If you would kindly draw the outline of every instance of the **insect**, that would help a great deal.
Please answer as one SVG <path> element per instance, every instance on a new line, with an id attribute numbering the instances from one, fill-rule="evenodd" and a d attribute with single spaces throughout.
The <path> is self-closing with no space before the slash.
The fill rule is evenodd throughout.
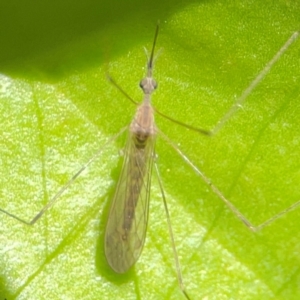
<path id="1" fill-rule="evenodd" d="M 298 32 L 294 34 L 290 38 L 252 83 L 230 110 L 212 131 L 200 129 L 175 120 L 163 114 L 151 106 L 151 95 L 158 85 L 153 78 L 154 54 L 159 28 L 157 25 L 151 52 L 147 64 L 147 75 L 140 83 L 144 96 L 144 101 L 138 106 L 136 114 L 129 128 L 128 139 L 126 145 L 122 170 L 112 202 L 105 233 L 105 255 L 110 266 L 116 273 L 125 273 L 136 263 L 141 254 L 145 241 L 148 218 L 152 168 L 158 173 L 155 161 L 155 143 L 156 135 L 160 134 L 198 175 L 209 185 L 212 190 L 249 229 L 256 231 L 261 229 L 296 207 L 300 202 L 296 203 L 270 219 L 255 227 L 240 213 L 222 193 L 188 158 L 173 142 L 156 127 L 154 120 L 154 112 L 172 121 L 189 129 L 205 135 L 212 135 L 218 132 L 227 121 L 237 110 L 256 86 L 263 78 L 283 53 L 298 36 Z M 85 164 L 31 221 L 27 222 L 8 212 L 0 209 L 4 213 L 26 224 L 34 225 L 42 216 L 59 198 L 64 192 L 76 179 L 101 153 L 102 148 Z M 170 234 L 175 260 L 178 280 L 181 289 L 186 298 L 190 299 L 183 284 L 182 276 L 172 231 L 165 197 L 160 180 L 159 181 L 162 196 L 166 211 Z M 108 77 L 112 84 L 131 101 L 137 105 L 127 94 L 109 75 Z M 110 142 L 123 133 L 124 129 L 109 141 Z"/>

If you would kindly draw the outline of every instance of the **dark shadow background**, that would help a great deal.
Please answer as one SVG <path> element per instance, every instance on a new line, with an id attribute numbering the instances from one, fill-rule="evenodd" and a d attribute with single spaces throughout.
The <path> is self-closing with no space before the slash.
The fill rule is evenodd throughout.
<path id="1" fill-rule="evenodd" d="M 34 74 L 37 70 L 44 75 L 44 79 L 51 80 L 59 79 L 67 71 L 94 66 L 104 58 L 99 54 L 107 43 L 130 45 L 137 40 L 143 41 L 143 36 L 131 40 L 129 35 L 132 34 L 131 29 L 121 33 L 117 36 L 106 36 L 108 29 L 121 23 L 126 28 L 135 28 L 137 24 L 148 24 L 152 34 L 154 24 L 159 20 L 164 21 L 177 10 L 194 1 L 158 1 L 144 1 L 130 0 L 122 2 L 117 0 L 103 1 L 90 0 L 86 1 L 56 0 L 50 2 L 28 1 L 19 1 L 13 0 L 0 2 L 0 72 L 12 76 L 22 77 L 26 73 Z M 92 45 L 82 48 L 72 47 L 72 43 L 94 34 L 100 35 L 99 45 Z M 62 47 L 67 47 L 68 51 L 64 50 L 63 56 L 56 55 L 54 64 L 53 59 L 54 52 Z M 109 55 L 117 53 L 108 49 Z M 116 45 L 115 49 L 123 49 Z M 48 52 L 51 57 L 47 60 Z M 37 78 L 41 79 L 39 74 Z"/>

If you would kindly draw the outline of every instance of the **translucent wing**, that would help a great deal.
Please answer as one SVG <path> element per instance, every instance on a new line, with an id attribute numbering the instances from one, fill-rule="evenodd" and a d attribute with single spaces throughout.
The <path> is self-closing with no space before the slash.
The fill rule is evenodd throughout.
<path id="1" fill-rule="evenodd" d="M 125 273 L 129 268 L 133 266 L 140 256 L 145 241 L 148 219 L 149 201 L 151 182 L 151 177 L 153 162 L 155 139 L 155 135 L 149 135 L 146 142 L 141 146 L 137 141 L 135 134 L 130 133 L 127 142 L 122 170 L 111 206 L 106 228 L 105 237 L 105 253 L 107 261 L 113 270 L 118 273 Z"/>

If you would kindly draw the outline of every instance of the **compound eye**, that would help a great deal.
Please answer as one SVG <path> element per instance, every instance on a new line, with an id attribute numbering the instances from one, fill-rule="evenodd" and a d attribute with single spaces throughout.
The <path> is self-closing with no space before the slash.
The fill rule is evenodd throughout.
<path id="1" fill-rule="evenodd" d="M 139 84 L 140 88 L 144 89 L 142 88 L 144 87 L 146 83 L 144 82 L 147 80 L 144 79 L 142 80 L 141 80 Z"/>
<path id="2" fill-rule="evenodd" d="M 153 79 L 152 80 L 152 85 L 154 89 L 156 89 L 158 85 L 156 81 Z"/>

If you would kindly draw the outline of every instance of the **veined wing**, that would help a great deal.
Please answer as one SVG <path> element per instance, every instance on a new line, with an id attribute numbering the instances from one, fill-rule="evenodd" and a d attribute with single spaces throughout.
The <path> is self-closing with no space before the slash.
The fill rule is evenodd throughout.
<path id="1" fill-rule="evenodd" d="M 155 140 L 155 135 L 149 135 L 146 142 L 142 146 L 136 142 L 136 136 L 132 133 L 129 134 L 125 150 L 124 160 L 121 173 L 113 199 L 111 206 L 106 228 L 105 237 L 105 253 L 107 261 L 113 270 L 118 273 L 124 273 L 135 264 L 141 253 L 145 240 L 148 220 L 149 202 L 153 161 Z"/>

